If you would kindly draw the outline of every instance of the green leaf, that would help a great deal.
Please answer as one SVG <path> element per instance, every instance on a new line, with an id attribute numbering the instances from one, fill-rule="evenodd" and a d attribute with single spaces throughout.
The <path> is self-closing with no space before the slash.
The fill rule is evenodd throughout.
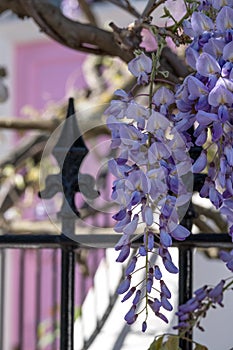
<path id="1" fill-rule="evenodd" d="M 150 346 L 148 350 L 162 350 L 162 346 L 164 335 L 160 336 L 155 338 L 155 339 Z"/>
<path id="2" fill-rule="evenodd" d="M 173 335 L 169 336 L 167 340 L 164 344 L 163 350 L 177 350 L 181 349 L 179 347 L 179 337 L 175 336 L 171 336 Z"/>
<path id="3" fill-rule="evenodd" d="M 195 346 L 194 350 L 207 350 L 209 349 L 205 346 L 200 344 L 196 344 L 196 348 Z"/>

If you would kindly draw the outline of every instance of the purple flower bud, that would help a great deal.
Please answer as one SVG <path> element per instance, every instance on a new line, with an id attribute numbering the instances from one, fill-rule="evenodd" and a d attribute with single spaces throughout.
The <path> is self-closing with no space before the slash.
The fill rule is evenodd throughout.
<path id="1" fill-rule="evenodd" d="M 127 276 L 131 274 L 135 269 L 137 261 L 137 257 L 135 256 L 133 256 L 129 264 L 126 269 L 125 274 Z"/>
<path id="2" fill-rule="evenodd" d="M 163 280 L 160 280 L 160 283 L 161 291 L 166 298 L 169 299 L 171 298 L 171 293 L 167 286 Z"/>
<path id="3" fill-rule="evenodd" d="M 164 266 L 168 272 L 175 274 L 177 274 L 179 271 L 177 267 L 176 267 L 172 261 L 166 258 L 163 258 L 163 262 Z"/>
<path id="4" fill-rule="evenodd" d="M 172 244 L 172 239 L 170 235 L 163 229 L 161 229 L 160 232 L 160 242 L 163 247 L 167 247 L 166 248 L 171 246 Z"/>
<path id="5" fill-rule="evenodd" d="M 152 250 L 154 247 L 154 233 L 150 231 L 148 233 L 148 250 Z"/>
<path id="6" fill-rule="evenodd" d="M 112 216 L 112 218 L 116 220 L 116 221 L 120 221 L 124 219 L 126 216 L 126 209 L 121 209 L 119 212 Z"/>
<path id="7" fill-rule="evenodd" d="M 208 295 L 213 301 L 217 301 L 220 296 L 222 295 L 224 286 L 225 284 L 225 280 L 221 280 L 213 289 L 209 291 Z"/>
<path id="8" fill-rule="evenodd" d="M 160 280 L 161 280 L 162 276 L 161 270 L 160 269 L 158 265 L 155 265 L 154 270 L 154 275 L 155 279 Z"/>
<path id="9" fill-rule="evenodd" d="M 195 311 L 199 307 L 199 303 L 195 298 L 191 298 L 193 299 L 188 300 L 188 302 L 184 304 L 179 306 L 179 310 L 184 313 L 187 313 Z"/>
<path id="10" fill-rule="evenodd" d="M 149 305 L 153 311 L 153 312 L 158 313 L 160 309 L 161 305 L 161 302 L 156 298 L 155 297 L 154 301 L 153 301 L 149 299 L 148 301 Z"/>
<path id="11" fill-rule="evenodd" d="M 153 223 L 153 212 L 151 207 L 149 206 L 145 206 L 143 213 L 144 218 L 146 225 L 151 226 Z"/>
<path id="12" fill-rule="evenodd" d="M 139 303 L 141 295 L 141 290 L 137 290 L 136 293 L 135 297 L 134 298 L 132 303 L 134 304 L 132 305 L 137 305 Z"/>
<path id="13" fill-rule="evenodd" d="M 127 276 L 127 278 L 123 281 L 122 281 L 117 290 L 118 295 L 119 294 L 122 294 L 126 292 L 129 289 L 131 281 L 131 276 Z"/>
<path id="14" fill-rule="evenodd" d="M 145 320 L 142 324 L 142 332 L 145 332 L 147 328 L 147 324 Z"/>
<path id="15" fill-rule="evenodd" d="M 146 246 L 141 245 L 139 248 L 139 254 L 142 256 L 146 256 L 147 255 L 147 251 L 145 247 Z"/>
<path id="16" fill-rule="evenodd" d="M 173 309 L 173 307 L 166 297 L 162 294 L 161 297 L 161 304 L 165 310 L 166 309 L 168 311 L 172 311 Z"/>
<path id="17" fill-rule="evenodd" d="M 132 287 L 125 295 L 121 301 L 122 302 L 123 302 L 129 299 L 134 293 L 136 289 L 135 287 Z"/>
<path id="18" fill-rule="evenodd" d="M 139 218 L 138 214 L 135 214 L 132 221 L 129 223 L 124 227 L 123 231 L 126 235 L 130 235 L 134 233 L 137 228 L 138 223 L 139 219 Z"/>
<path id="19" fill-rule="evenodd" d="M 207 294 L 207 285 L 205 285 L 194 292 L 196 300 L 200 301 L 199 302 L 206 298 Z"/>
<path id="20" fill-rule="evenodd" d="M 130 253 L 130 246 L 128 245 L 124 245 L 121 249 L 120 253 L 117 259 L 116 258 L 116 262 L 124 262 L 128 257 Z"/>
<path id="21" fill-rule="evenodd" d="M 169 322 L 166 316 L 159 312 L 157 313 L 156 314 L 157 318 L 158 317 L 163 321 L 168 324 Z"/>
<path id="22" fill-rule="evenodd" d="M 124 318 L 127 323 L 128 324 L 130 325 L 134 323 L 136 320 L 138 316 L 136 313 L 135 315 L 136 307 L 137 306 L 133 305 L 125 316 Z"/>

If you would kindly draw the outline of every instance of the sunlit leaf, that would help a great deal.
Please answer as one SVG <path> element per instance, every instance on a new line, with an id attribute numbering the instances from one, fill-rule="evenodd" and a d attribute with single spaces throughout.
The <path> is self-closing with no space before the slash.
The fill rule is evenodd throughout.
<path id="1" fill-rule="evenodd" d="M 156 338 L 155 339 L 150 346 L 148 350 L 160 350 L 164 349 L 162 347 L 164 335 L 160 336 Z"/>
<path id="2" fill-rule="evenodd" d="M 181 349 L 179 347 L 179 337 L 175 336 L 171 336 L 173 335 L 169 336 L 162 349 L 165 350 L 177 350 Z"/>

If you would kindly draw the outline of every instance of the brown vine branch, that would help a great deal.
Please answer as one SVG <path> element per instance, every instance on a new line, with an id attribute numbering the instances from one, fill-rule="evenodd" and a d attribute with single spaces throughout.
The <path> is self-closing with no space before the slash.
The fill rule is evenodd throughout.
<path id="1" fill-rule="evenodd" d="M 91 9 L 91 5 L 90 5 L 85 1 L 87 0 L 78 0 L 79 5 L 86 17 L 92 25 L 96 26 L 97 27 L 98 25 L 97 20 L 92 10 Z"/>
<path id="2" fill-rule="evenodd" d="M 76 50 L 99 55 L 119 56 L 123 61 L 127 62 L 133 57 L 133 53 L 123 49 L 115 42 L 113 34 L 110 32 L 90 24 L 86 24 L 70 20 L 61 13 L 60 9 L 44 0 L 21 0 L 21 3 L 28 15 L 33 18 L 43 32 L 50 36 L 53 39 L 64 45 Z"/>
<path id="3" fill-rule="evenodd" d="M 1 117 L 0 120 L 0 128 L 10 129 L 25 130 L 31 130 L 52 131 L 61 123 L 58 119 L 49 120 L 45 120 L 27 119 L 17 118 Z"/>

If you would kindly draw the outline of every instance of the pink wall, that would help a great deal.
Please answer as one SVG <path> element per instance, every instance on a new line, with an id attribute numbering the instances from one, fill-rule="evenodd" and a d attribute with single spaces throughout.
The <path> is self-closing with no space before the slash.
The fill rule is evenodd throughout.
<path id="1" fill-rule="evenodd" d="M 27 104 L 31 105 L 35 108 L 39 109 L 43 109 L 47 103 L 52 101 L 56 102 L 68 97 L 67 94 L 73 86 L 81 88 L 86 86 L 85 79 L 80 68 L 80 66 L 86 58 L 86 55 L 64 47 L 51 41 L 44 42 L 21 44 L 15 47 L 15 88 L 15 113 L 19 114 L 22 107 Z"/>

